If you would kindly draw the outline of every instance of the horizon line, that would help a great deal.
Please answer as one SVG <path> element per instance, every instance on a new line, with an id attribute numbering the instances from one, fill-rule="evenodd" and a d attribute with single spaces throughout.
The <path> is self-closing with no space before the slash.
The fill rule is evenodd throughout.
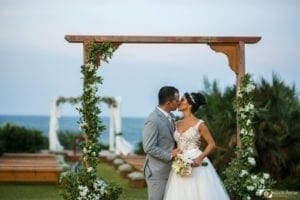
<path id="1" fill-rule="evenodd" d="M 31 116 L 42 117 L 40 116 L 46 117 L 50 117 L 50 114 L 10 114 L 0 113 L 0 116 Z M 133 116 L 128 115 L 124 116 L 121 116 L 122 119 L 122 117 L 131 118 L 145 118 L 148 116 Z M 79 115 L 62 115 L 59 117 L 79 117 Z M 100 116 L 102 117 L 109 118 L 109 116 L 107 115 L 103 115 L 105 116 Z"/>

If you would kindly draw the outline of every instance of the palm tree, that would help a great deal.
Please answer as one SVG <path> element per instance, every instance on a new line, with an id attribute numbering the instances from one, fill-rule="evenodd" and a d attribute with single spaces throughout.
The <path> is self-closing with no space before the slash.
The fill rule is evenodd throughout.
<path id="1" fill-rule="evenodd" d="M 255 117 L 255 126 L 256 136 L 255 141 L 259 164 L 260 168 L 271 173 L 275 179 L 279 181 L 289 176 L 293 176 L 295 178 L 299 178 L 300 170 L 300 123 L 300 106 L 298 96 L 296 96 L 295 86 L 289 87 L 282 81 L 281 81 L 277 75 L 273 74 L 272 79 L 272 83 L 268 83 L 263 77 L 257 85 L 254 97 L 255 105 L 257 109 Z"/>

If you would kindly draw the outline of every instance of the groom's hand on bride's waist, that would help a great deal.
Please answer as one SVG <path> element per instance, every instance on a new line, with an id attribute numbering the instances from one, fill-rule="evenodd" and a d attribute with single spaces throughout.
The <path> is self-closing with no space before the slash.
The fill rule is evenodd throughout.
<path id="1" fill-rule="evenodd" d="M 199 167 L 201 165 L 199 164 L 194 162 L 190 165 L 193 167 Z"/>
<path id="2" fill-rule="evenodd" d="M 192 164 L 190 165 L 193 167 L 199 167 L 201 164 L 203 160 L 201 157 L 197 157 L 199 158 L 194 159 Z"/>

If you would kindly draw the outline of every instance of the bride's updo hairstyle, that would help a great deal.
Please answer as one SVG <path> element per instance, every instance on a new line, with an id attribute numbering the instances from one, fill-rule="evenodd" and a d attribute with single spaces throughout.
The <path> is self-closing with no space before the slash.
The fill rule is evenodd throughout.
<path id="1" fill-rule="evenodd" d="M 194 113 L 200 108 L 200 106 L 204 105 L 206 104 L 206 100 L 204 95 L 198 92 L 199 93 L 184 93 L 184 95 L 190 105 L 192 105 L 191 112 Z"/>

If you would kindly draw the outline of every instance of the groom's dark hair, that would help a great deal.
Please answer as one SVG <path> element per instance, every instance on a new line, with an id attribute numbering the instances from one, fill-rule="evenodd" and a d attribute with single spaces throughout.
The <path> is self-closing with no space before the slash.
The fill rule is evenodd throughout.
<path id="1" fill-rule="evenodd" d="M 170 101 L 174 100 L 175 96 L 175 93 L 179 93 L 178 89 L 172 86 L 166 86 L 162 87 L 159 91 L 158 97 L 159 103 L 159 105 L 163 105 L 164 104 L 168 101 Z"/>

